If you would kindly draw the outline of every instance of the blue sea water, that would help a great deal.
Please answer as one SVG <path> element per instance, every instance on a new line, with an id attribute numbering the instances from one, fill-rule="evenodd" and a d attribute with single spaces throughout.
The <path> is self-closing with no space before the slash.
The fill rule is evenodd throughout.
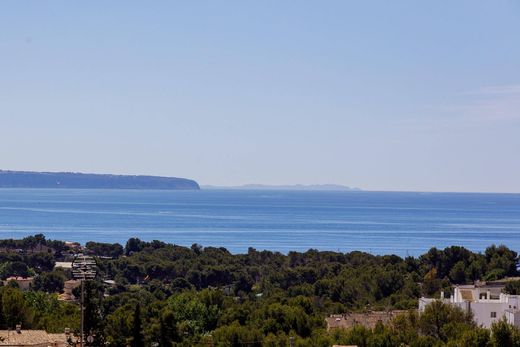
<path id="1" fill-rule="evenodd" d="M 442 248 L 452 245 L 461 245 L 475 251 L 481 251 L 491 244 L 504 244 L 520 252 L 520 194 L 435 193 L 308 191 L 260 191 L 220 190 L 182 191 L 32 189 L 0 189 L 0 238 L 20 238 L 40 232 L 52 239 L 86 242 L 90 240 L 125 243 L 129 237 L 138 237 L 144 240 L 160 240 L 186 246 L 197 243 L 207 246 L 224 246 L 234 253 L 247 252 L 248 247 L 278 251 L 304 251 L 311 248 L 344 252 L 358 250 L 379 254 L 420 255 L 433 246 Z"/>

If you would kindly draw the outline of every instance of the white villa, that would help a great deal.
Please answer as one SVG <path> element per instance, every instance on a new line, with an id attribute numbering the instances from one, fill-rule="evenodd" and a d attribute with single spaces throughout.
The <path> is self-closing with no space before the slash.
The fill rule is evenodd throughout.
<path id="1" fill-rule="evenodd" d="M 441 292 L 441 296 L 440 300 L 445 303 L 460 307 L 461 309 L 472 312 L 474 319 L 477 324 L 486 328 L 490 328 L 492 323 L 505 317 L 510 324 L 520 327 L 520 295 L 509 295 L 502 292 L 505 285 L 505 282 L 478 282 L 473 285 L 463 285 L 455 286 L 453 295 L 449 299 L 444 297 L 444 293 Z M 419 313 L 423 312 L 426 306 L 430 303 L 438 299 L 421 297 L 419 300 Z"/>

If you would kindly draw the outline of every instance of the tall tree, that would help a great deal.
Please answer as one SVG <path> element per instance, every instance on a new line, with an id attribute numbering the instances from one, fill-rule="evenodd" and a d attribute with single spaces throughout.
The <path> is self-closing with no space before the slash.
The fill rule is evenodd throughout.
<path id="1" fill-rule="evenodd" d="M 144 339 L 142 331 L 142 325 L 140 313 L 140 305 L 141 304 L 137 303 L 135 308 L 134 315 L 132 330 L 132 339 L 131 346 L 134 347 L 144 347 Z"/>
<path id="2" fill-rule="evenodd" d="M 32 312 L 27 305 L 22 292 L 19 289 L 10 287 L 4 287 L 2 291 L 1 301 L 2 313 L 3 319 L 6 325 L 6 327 L 11 329 L 15 328 L 18 323 L 27 328 L 30 328 L 31 323 L 32 319 Z"/>
<path id="3" fill-rule="evenodd" d="M 94 337 L 94 342 L 90 345 L 95 346 L 104 346 L 105 339 L 103 334 L 105 322 L 102 301 L 103 295 L 104 293 L 102 285 L 94 281 L 85 281 L 84 286 L 84 308 L 84 329 L 86 336 L 90 335 Z"/>

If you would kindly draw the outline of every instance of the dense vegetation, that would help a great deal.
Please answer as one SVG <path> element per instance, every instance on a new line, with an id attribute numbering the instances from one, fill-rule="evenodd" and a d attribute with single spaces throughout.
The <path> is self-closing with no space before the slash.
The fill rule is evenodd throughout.
<path id="1" fill-rule="evenodd" d="M 330 346 L 334 343 L 355 344 L 362 346 L 520 346 L 520 331 L 500 321 L 489 331 L 475 326 L 471 318 L 461 311 L 439 303 L 432 305 L 419 317 L 415 311 L 418 296 L 437 296 L 442 289 L 449 294 L 451 284 L 470 283 L 479 279 L 494 280 L 517 275 L 518 254 L 504 246 L 491 246 L 482 255 L 460 247 L 451 247 L 441 250 L 433 248 L 421 257 L 376 256 L 361 252 L 341 253 L 310 250 L 304 253 L 291 252 L 287 254 L 251 249 L 246 254 L 232 255 L 225 248 L 204 247 L 195 244 L 191 248 L 176 246 L 158 241 L 146 242 L 133 238 L 124 246 L 89 242 L 86 251 L 98 257 L 98 279 L 86 284 L 86 328 L 96 335 L 95 345 L 109 344 L 113 346 L 148 346 L 155 342 L 163 346 L 288 346 L 292 336 L 296 346 Z M 62 249 L 53 256 L 48 253 L 16 252 L 8 250 L 0 255 L 0 273 L 3 278 L 14 275 L 36 274 L 33 290 L 22 293 L 10 284 L 0 289 L 0 328 L 11 328 L 19 321 L 26 327 L 41 328 L 60 332 L 65 326 L 78 330 L 78 305 L 56 301 L 56 293 L 70 275 L 67 271 L 51 270 L 55 260 L 68 259 L 67 251 Z M 326 332 L 324 318 L 330 314 L 355 311 L 392 309 L 411 310 L 387 326 L 381 325 L 372 330 L 358 326 L 352 329 Z M 519 282 L 511 282 L 506 289 L 512 292 L 520 290 Z M 105 279 L 115 280 L 115 284 L 104 284 Z M 37 235 L 41 242 L 51 242 Z M 15 241 L 0 241 L 0 245 Z M 14 249 L 25 241 L 18 241 Z"/>

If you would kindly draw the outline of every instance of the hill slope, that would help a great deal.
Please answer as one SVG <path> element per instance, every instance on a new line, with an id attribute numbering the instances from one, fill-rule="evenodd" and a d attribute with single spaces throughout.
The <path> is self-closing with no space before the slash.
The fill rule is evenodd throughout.
<path id="1" fill-rule="evenodd" d="M 92 174 L 65 172 L 37 172 L 15 171 L 8 171 L 0 170 L 0 188 L 69 188 L 92 189 L 148 189 L 171 190 L 196 190 L 201 189 L 196 181 L 188 179 L 171 177 L 148 176 L 126 175 L 96 174 Z"/>

